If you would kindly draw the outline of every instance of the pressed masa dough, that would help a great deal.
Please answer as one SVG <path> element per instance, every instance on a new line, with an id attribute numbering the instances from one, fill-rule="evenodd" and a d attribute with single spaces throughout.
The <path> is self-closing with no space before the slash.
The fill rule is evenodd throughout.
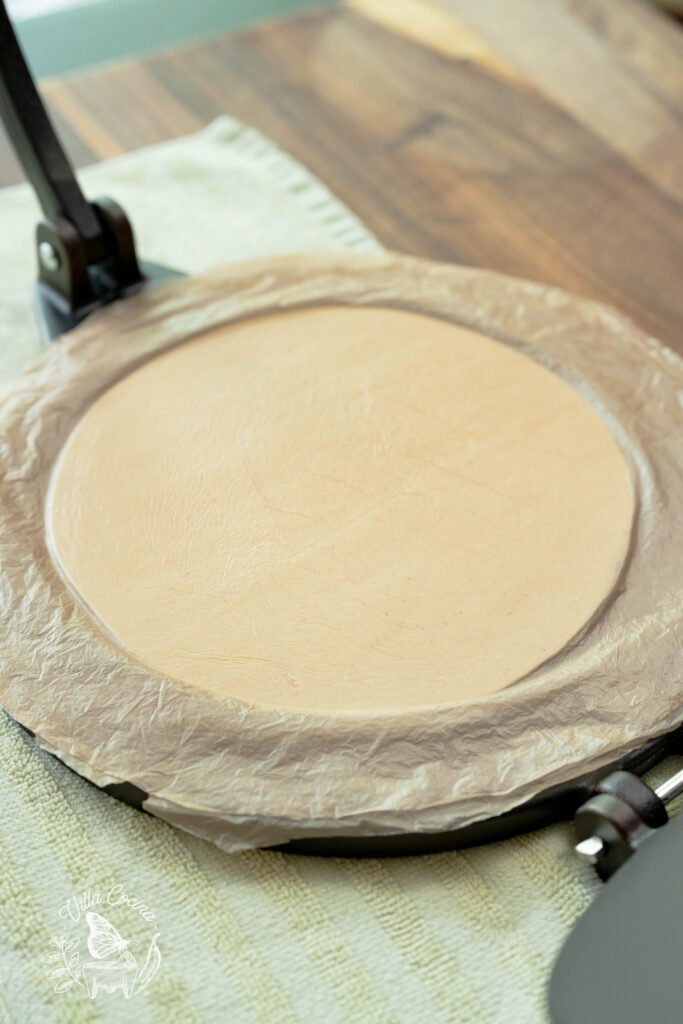
<path id="1" fill-rule="evenodd" d="M 635 498 L 626 462 L 610 431 L 584 399 L 559 377 L 501 343 L 442 320 L 394 309 L 332 306 L 275 313 L 218 328 L 153 359 L 102 394 L 78 422 L 56 466 L 48 499 L 47 526 L 53 558 L 76 593 L 115 641 L 156 672 L 230 697 L 296 709 L 395 709 L 448 703 L 492 693 L 522 678 L 565 646 L 593 616 L 615 586 L 630 543 Z"/>

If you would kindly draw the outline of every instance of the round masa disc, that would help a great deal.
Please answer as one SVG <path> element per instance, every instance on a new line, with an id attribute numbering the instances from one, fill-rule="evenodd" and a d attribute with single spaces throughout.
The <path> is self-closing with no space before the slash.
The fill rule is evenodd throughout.
<path id="1" fill-rule="evenodd" d="M 55 561 L 95 617 L 122 646 L 158 673 L 225 695 L 290 708 L 360 710 L 435 705 L 493 693 L 527 675 L 579 632 L 612 590 L 620 574 L 631 536 L 635 496 L 627 462 L 608 428 L 588 403 L 558 376 L 505 345 L 454 324 L 398 309 L 329 306 L 274 313 L 210 331 L 152 361 L 105 392 L 78 422 L 55 471 L 47 515 Z"/>

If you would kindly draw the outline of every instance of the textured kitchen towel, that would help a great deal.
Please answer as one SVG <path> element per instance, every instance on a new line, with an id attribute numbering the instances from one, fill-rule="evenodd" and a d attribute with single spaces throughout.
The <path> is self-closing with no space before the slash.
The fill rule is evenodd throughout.
<path id="1" fill-rule="evenodd" d="M 484 848 L 409 859 L 359 861 L 305 858 L 261 850 L 231 855 L 110 799 L 36 747 L 14 722 L 0 715 L 0 1024 L 115 1022 L 313 1024 L 417 1024 L 541 1024 L 546 1021 L 545 990 L 553 959 L 568 930 L 600 886 L 592 871 L 572 856 L 570 827 L 560 826 Z M 132 154 L 81 173 L 88 195 L 112 194 L 131 214 L 144 257 L 193 272 L 224 261 L 295 251 L 331 250 L 376 251 L 380 246 L 349 211 L 301 167 L 257 133 L 223 117 L 197 135 Z M 41 348 L 29 306 L 33 261 L 32 232 L 38 210 L 24 186 L 0 192 L 0 377 L 6 382 Z M 84 981 L 137 975 L 150 985 L 127 1000 L 121 987 L 88 997 Z M 139 904 L 116 903 L 125 895 Z"/>

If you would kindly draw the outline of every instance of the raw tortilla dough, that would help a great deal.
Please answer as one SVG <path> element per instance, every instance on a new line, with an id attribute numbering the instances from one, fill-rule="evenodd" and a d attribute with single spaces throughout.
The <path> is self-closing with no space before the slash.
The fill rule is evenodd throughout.
<path id="1" fill-rule="evenodd" d="M 628 551 L 635 497 L 626 461 L 604 422 L 562 379 L 502 344 L 444 321 L 398 310 L 336 306 L 275 313 L 217 329 L 154 359 L 105 392 L 79 421 L 55 468 L 46 514 L 53 560 L 89 610 L 121 646 L 159 673 L 227 696 L 297 709 L 388 709 L 450 703 L 495 692 L 528 674 L 576 635 L 611 593 Z"/>

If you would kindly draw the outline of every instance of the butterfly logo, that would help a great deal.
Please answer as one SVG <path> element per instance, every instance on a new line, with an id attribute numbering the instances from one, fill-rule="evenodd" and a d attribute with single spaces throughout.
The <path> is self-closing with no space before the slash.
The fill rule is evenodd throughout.
<path id="1" fill-rule="evenodd" d="M 89 910 L 86 914 L 86 920 L 89 930 L 87 941 L 88 952 L 95 959 L 84 964 L 82 970 L 86 988 L 91 998 L 95 998 L 98 988 L 110 992 L 120 988 L 126 999 L 146 988 L 158 970 L 161 957 L 156 942 L 159 933 L 155 934 L 150 944 L 145 964 L 139 969 L 136 959 L 128 949 L 129 941 L 124 939 L 113 925 L 101 915 Z"/>
<path id="2" fill-rule="evenodd" d="M 117 959 L 126 953 L 129 941 L 123 939 L 114 926 L 109 923 L 104 917 L 94 911 L 87 911 L 86 916 L 86 922 L 89 928 L 89 934 L 87 940 L 87 945 L 90 955 L 98 960 L 105 959 L 110 956 L 118 954 Z"/>
<path id="3" fill-rule="evenodd" d="M 120 989 L 126 999 L 146 989 L 160 967 L 161 955 L 156 942 L 160 933 L 155 933 L 150 943 L 144 963 L 140 966 L 129 948 L 130 944 L 106 918 L 93 911 L 87 911 L 85 918 L 88 928 L 87 949 L 92 959 L 81 963 L 77 948 L 79 943 L 78 937 L 69 939 L 66 933 L 52 937 L 52 945 L 57 947 L 60 952 L 50 953 L 44 958 L 45 962 L 59 964 L 49 970 L 47 976 L 49 980 L 58 980 L 55 991 L 64 992 L 75 985 L 85 988 L 90 998 L 94 999 L 99 991 L 113 992 Z"/>

